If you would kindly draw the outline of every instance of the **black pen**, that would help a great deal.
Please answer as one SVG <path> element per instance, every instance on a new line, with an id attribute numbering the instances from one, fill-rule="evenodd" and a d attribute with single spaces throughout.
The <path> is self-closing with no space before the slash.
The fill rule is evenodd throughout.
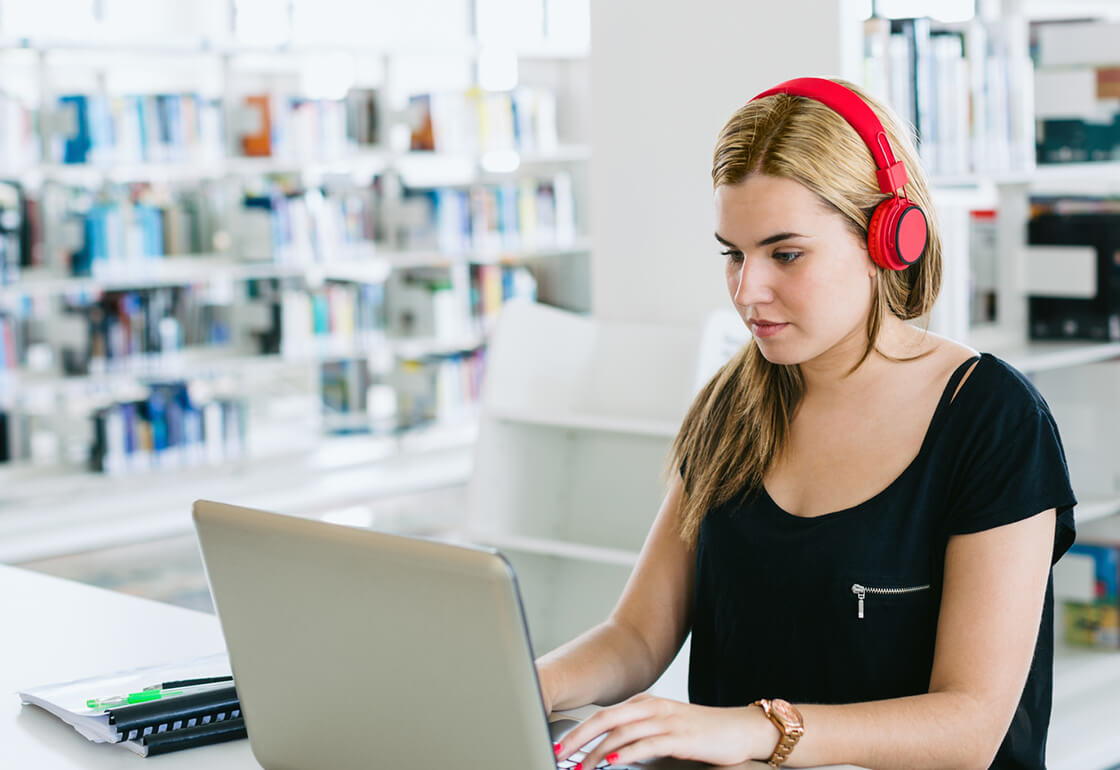
<path id="1" fill-rule="evenodd" d="M 221 682 L 232 681 L 233 677 L 229 675 L 221 676 L 176 680 L 166 681 L 159 684 L 151 685 L 144 688 L 144 690 L 150 690 L 169 689 L 183 687 L 197 686 Z"/>

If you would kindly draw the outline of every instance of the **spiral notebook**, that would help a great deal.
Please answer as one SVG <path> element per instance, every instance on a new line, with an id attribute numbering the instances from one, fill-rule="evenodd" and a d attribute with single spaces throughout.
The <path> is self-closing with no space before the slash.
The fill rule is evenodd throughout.
<path id="1" fill-rule="evenodd" d="M 29 688 L 18 693 L 23 703 L 44 709 L 74 727 L 79 734 L 93 742 L 118 744 L 144 757 L 247 737 L 236 690 L 229 679 L 203 685 L 174 688 L 182 694 L 166 695 L 156 700 L 104 708 L 89 708 L 86 701 L 139 692 L 166 682 L 231 676 L 228 658 L 224 653 L 163 665 L 134 669 L 72 681 Z"/>

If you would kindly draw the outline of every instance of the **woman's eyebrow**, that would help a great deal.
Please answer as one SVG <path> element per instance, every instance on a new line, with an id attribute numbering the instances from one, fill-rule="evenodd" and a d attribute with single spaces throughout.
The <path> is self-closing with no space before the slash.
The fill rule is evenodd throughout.
<path id="1" fill-rule="evenodd" d="M 758 242 L 756 246 L 761 247 L 789 239 L 800 238 L 807 238 L 807 236 L 791 232 L 782 232 L 770 236 Z M 717 232 L 713 234 L 717 240 L 724 245 L 730 248 L 738 248 L 735 244 L 724 238 Z"/>

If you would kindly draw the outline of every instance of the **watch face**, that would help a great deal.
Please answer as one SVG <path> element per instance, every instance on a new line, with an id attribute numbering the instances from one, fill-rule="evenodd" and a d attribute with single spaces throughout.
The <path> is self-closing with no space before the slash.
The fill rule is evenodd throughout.
<path id="1" fill-rule="evenodd" d="M 799 725 L 803 722 L 800 715 L 792 705 L 786 701 L 778 699 L 774 699 L 771 703 L 771 708 L 781 719 L 786 724 L 790 726 Z"/>

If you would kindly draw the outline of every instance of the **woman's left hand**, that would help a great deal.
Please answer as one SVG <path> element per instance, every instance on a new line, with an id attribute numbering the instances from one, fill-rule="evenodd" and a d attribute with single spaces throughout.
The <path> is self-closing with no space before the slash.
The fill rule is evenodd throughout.
<path id="1" fill-rule="evenodd" d="M 583 770 L 590 770 L 605 759 L 610 764 L 624 764 L 668 756 L 719 765 L 732 765 L 744 762 L 761 753 L 764 743 L 776 745 L 779 733 L 759 709 L 750 707 L 724 708 L 702 706 L 641 694 L 620 704 L 598 711 L 564 736 L 557 752 L 557 760 L 565 759 L 599 736 L 604 735 L 603 739 L 580 763 Z"/>

